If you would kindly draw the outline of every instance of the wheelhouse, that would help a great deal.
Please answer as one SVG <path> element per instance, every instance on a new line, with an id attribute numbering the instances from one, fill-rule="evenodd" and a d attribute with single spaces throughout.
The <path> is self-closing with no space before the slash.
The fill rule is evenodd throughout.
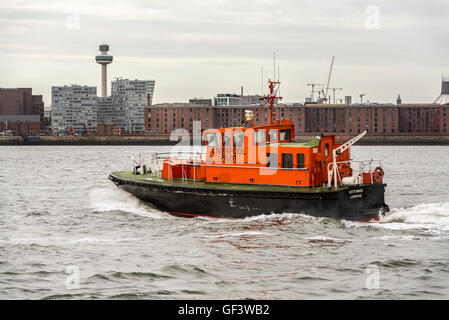
<path id="1" fill-rule="evenodd" d="M 327 166 L 332 162 L 332 150 L 340 145 L 345 140 L 334 135 L 327 135 L 305 143 L 294 143 L 294 126 L 289 120 L 283 120 L 271 125 L 217 129 L 206 130 L 204 134 L 206 147 L 206 156 L 203 166 L 206 166 L 204 181 L 209 182 L 251 184 L 283 185 L 307 187 L 318 186 L 328 182 Z M 350 160 L 350 154 L 347 150 L 337 157 L 337 162 L 344 162 Z M 351 175 L 352 171 L 349 167 L 342 175 Z"/>

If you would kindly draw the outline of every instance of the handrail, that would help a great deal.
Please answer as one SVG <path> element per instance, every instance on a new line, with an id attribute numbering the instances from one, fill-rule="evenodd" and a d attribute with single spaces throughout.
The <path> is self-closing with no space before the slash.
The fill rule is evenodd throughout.
<path id="1" fill-rule="evenodd" d="M 132 159 L 133 163 L 133 172 L 139 171 L 135 168 L 142 168 L 144 163 L 148 163 L 149 173 L 157 173 L 162 171 L 163 162 L 167 159 L 171 157 L 181 160 L 189 160 L 195 162 L 202 161 L 205 157 L 205 152 L 191 151 L 183 151 L 175 152 L 157 152 L 145 154 L 138 153 L 138 157 L 139 161 L 137 161 L 135 155 L 131 154 Z M 150 159 L 147 161 L 143 160 L 145 159 Z"/>
<path id="2" fill-rule="evenodd" d="M 365 164 L 369 164 L 370 172 L 372 169 L 372 163 L 374 162 L 378 162 L 377 166 L 381 166 L 381 160 L 379 159 L 372 159 L 368 160 L 347 160 L 343 161 L 335 162 L 336 167 L 334 171 L 334 166 L 333 168 L 332 166 L 332 171 L 330 168 L 331 164 L 333 166 L 334 162 L 332 162 L 328 163 L 327 171 L 328 173 L 328 183 L 331 182 L 334 172 L 335 171 L 341 183 L 341 176 L 338 168 L 338 164 L 349 163 L 359 163 L 359 171 L 358 175 L 359 175 L 364 172 L 364 168 Z M 335 187 L 337 187 L 336 184 Z"/>
<path id="3" fill-rule="evenodd" d="M 348 149 L 359 140 L 368 133 L 366 129 L 365 131 L 343 144 L 333 149 L 332 153 L 333 161 L 334 166 L 332 168 L 332 172 L 328 172 L 328 186 L 330 189 L 332 182 L 332 176 L 334 179 L 334 184 L 336 188 L 338 183 L 337 180 L 337 175 L 339 175 L 336 163 L 337 163 L 337 155 L 341 154 Z"/>

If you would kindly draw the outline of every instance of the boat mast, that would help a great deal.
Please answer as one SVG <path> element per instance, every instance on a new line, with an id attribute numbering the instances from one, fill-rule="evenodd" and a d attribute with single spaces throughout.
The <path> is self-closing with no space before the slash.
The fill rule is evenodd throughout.
<path id="1" fill-rule="evenodd" d="M 279 87 L 280 83 L 279 81 L 269 81 L 269 95 L 263 98 L 266 100 L 268 100 L 268 101 L 270 105 L 270 125 L 274 124 L 273 117 L 275 115 L 273 111 L 274 111 L 274 104 L 276 99 L 282 99 L 282 97 L 278 97 L 276 96 L 277 90 L 275 92 L 275 89 L 276 83 Z"/>
<path id="2" fill-rule="evenodd" d="M 273 113 L 274 107 L 274 103 L 276 99 L 282 99 L 282 97 L 276 97 L 277 91 L 279 89 L 280 81 L 274 81 L 268 80 L 269 85 L 269 94 L 266 96 L 264 96 L 260 99 L 265 101 L 253 115 L 251 119 L 246 122 L 252 125 L 253 125 L 253 120 L 257 115 L 260 111 L 267 103 L 268 102 L 270 106 L 270 115 L 269 124 L 272 125 L 276 123 L 273 120 L 273 116 L 277 114 Z M 278 89 L 276 91 L 275 88 L 276 85 L 278 85 Z"/>

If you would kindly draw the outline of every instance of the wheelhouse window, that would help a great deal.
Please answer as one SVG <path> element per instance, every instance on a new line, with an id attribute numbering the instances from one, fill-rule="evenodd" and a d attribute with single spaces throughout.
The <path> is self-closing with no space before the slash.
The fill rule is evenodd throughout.
<path id="1" fill-rule="evenodd" d="M 264 130 L 259 130 L 254 132 L 254 143 L 257 144 L 265 144 L 266 142 L 266 131 Z"/>
<path id="2" fill-rule="evenodd" d="M 285 168 L 293 168 L 293 154 L 289 153 L 283 153 L 282 156 L 282 167 Z"/>
<path id="3" fill-rule="evenodd" d="M 213 147 L 218 147 L 220 144 L 220 134 L 217 132 L 209 132 L 211 133 L 206 133 L 206 137 L 208 144 L 208 146 Z"/>
<path id="4" fill-rule="evenodd" d="M 305 166 L 305 158 L 303 153 L 298 153 L 297 156 L 297 168 L 304 168 Z"/>
<path id="5" fill-rule="evenodd" d="M 223 142 L 225 147 L 231 147 L 231 134 L 229 132 L 225 132 L 223 135 Z"/>
<path id="6" fill-rule="evenodd" d="M 269 131 L 269 136 L 270 142 L 277 142 L 278 140 L 278 131 L 274 129 L 273 129 Z"/>
<path id="7" fill-rule="evenodd" d="M 234 138 L 234 147 L 241 148 L 239 147 L 243 147 L 244 142 L 244 138 L 245 134 L 242 132 L 237 132 L 233 134 Z"/>
<path id="8" fill-rule="evenodd" d="M 283 141 L 290 140 L 291 138 L 291 130 L 289 129 L 282 129 L 284 130 L 280 130 L 280 140 Z"/>
<path id="9" fill-rule="evenodd" d="M 278 154 L 276 153 L 268 153 L 267 156 L 267 167 L 276 168 L 278 167 Z"/>

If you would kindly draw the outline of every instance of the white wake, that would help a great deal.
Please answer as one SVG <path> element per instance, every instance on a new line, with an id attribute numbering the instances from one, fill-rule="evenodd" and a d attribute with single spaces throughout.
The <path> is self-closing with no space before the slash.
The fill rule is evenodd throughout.
<path id="1" fill-rule="evenodd" d="M 91 209 L 98 212 L 116 211 L 120 211 L 142 216 L 154 218 L 168 218 L 169 215 L 152 208 L 131 195 L 119 189 L 105 188 L 96 188 L 89 191 L 89 204 Z"/>
<path id="2" fill-rule="evenodd" d="M 408 229 L 415 228 L 428 229 L 434 231 L 441 231 L 445 232 L 449 231 L 449 203 L 426 203 L 407 208 L 392 209 L 386 216 L 380 219 L 378 225 L 385 228 L 392 229 Z"/>

